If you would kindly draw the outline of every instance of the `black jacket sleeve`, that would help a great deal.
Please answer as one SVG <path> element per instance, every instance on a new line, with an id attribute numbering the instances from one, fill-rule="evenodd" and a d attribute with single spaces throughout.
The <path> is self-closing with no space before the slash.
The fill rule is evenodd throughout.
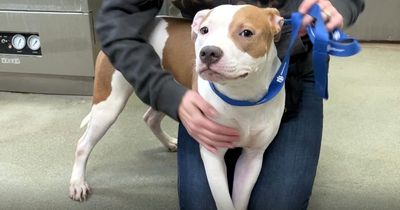
<path id="1" fill-rule="evenodd" d="M 176 120 L 178 120 L 178 115 L 177 111 L 181 100 L 186 90 L 173 79 L 172 75 L 162 70 L 159 57 L 151 46 L 146 43 L 143 32 L 146 26 L 152 21 L 159 11 L 162 5 L 162 0 L 104 0 L 96 22 L 96 31 L 102 44 L 102 49 L 108 56 L 115 68 L 119 70 L 134 88 L 137 95 L 142 101 L 158 111 L 165 113 Z"/>
<path id="2" fill-rule="evenodd" d="M 364 0 L 331 0 L 331 2 L 343 17 L 344 19 L 344 26 L 347 27 L 355 23 L 359 15 L 364 9 L 365 5 Z"/>

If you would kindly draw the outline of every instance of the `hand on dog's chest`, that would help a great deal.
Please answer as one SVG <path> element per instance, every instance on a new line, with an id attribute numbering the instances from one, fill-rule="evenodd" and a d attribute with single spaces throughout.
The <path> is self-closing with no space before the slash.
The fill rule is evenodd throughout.
<path id="1" fill-rule="evenodd" d="M 225 102 L 217 95 L 213 92 L 208 82 L 200 78 L 198 79 L 198 90 L 200 95 L 211 105 L 218 111 L 218 117 L 213 119 L 216 122 L 223 125 L 237 129 L 240 133 L 240 140 L 236 143 L 235 147 L 262 147 L 270 143 L 276 134 L 280 124 L 280 120 L 283 113 L 283 107 L 285 95 L 284 90 L 268 103 L 252 106 L 241 107 L 239 106 L 233 106 Z"/>

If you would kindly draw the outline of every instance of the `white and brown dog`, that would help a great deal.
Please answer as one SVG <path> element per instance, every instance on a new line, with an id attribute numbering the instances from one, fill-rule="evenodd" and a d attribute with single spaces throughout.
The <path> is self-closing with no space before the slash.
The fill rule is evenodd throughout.
<path id="1" fill-rule="evenodd" d="M 213 120 L 225 125 L 236 128 L 240 131 L 240 139 L 235 146 L 242 147 L 243 151 L 237 163 L 235 170 L 232 199 L 229 192 L 226 173 L 226 168 L 223 157 L 227 149 L 219 148 L 217 155 L 200 146 L 201 157 L 204 163 L 208 181 L 218 209 L 241 210 L 247 208 L 251 192 L 261 169 L 263 154 L 277 133 L 284 108 L 285 94 L 283 87 L 273 99 L 268 102 L 254 106 L 243 107 L 230 105 L 224 102 L 211 88 L 209 82 L 213 82 L 215 88 L 225 95 L 236 100 L 256 101 L 264 96 L 278 69 L 280 64 L 274 44 L 274 36 L 280 31 L 282 19 L 276 9 L 263 9 L 248 5 L 235 6 L 229 5 L 223 5 L 210 10 L 202 10 L 195 16 L 191 29 L 188 23 L 178 19 L 162 18 L 157 20 L 150 35 L 149 41 L 161 58 L 163 67 L 173 73 L 177 81 L 189 87 L 191 86 L 193 61 L 195 57 L 195 69 L 198 75 L 197 84 L 198 92 L 220 113 L 217 118 Z M 87 130 L 78 143 L 73 171 L 71 179 L 70 197 L 75 200 L 86 199 L 89 188 L 84 178 L 85 167 L 89 154 L 95 145 L 117 118 L 133 90 L 129 84 L 118 71 L 114 70 L 104 54 L 100 53 L 97 63 L 92 112 L 83 120 L 83 125 L 87 123 Z M 163 114 L 150 109 L 143 117 L 157 137 L 171 150 L 176 149 L 176 140 L 170 137 L 161 130 L 160 125 Z M 190 35 L 191 31 L 195 39 L 194 50 Z"/>

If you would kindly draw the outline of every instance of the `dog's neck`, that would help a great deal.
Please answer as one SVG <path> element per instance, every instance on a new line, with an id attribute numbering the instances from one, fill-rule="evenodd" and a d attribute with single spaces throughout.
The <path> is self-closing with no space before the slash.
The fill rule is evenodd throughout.
<path id="1" fill-rule="evenodd" d="M 230 81 L 224 84 L 214 83 L 218 91 L 222 93 L 230 98 L 237 100 L 252 101 L 257 101 L 261 99 L 268 91 L 269 85 L 272 81 L 281 63 L 277 56 L 277 52 L 275 46 L 271 46 L 269 51 L 264 62 L 258 67 L 260 68 L 258 71 L 250 73 L 245 79 Z"/>

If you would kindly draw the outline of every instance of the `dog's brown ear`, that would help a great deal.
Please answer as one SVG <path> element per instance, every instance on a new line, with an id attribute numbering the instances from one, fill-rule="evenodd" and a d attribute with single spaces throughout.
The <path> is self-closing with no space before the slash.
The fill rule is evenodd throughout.
<path id="1" fill-rule="evenodd" d="M 198 12 L 197 12 L 194 18 L 191 26 L 192 30 L 192 38 L 194 41 L 197 37 L 198 32 L 199 34 L 200 26 L 203 21 L 208 15 L 211 10 L 209 9 L 204 9 L 206 10 L 202 10 Z"/>
<path id="2" fill-rule="evenodd" d="M 274 35 L 274 42 L 279 41 L 280 37 L 280 34 L 284 21 L 283 17 L 281 17 L 279 12 L 277 9 L 273 8 L 266 8 L 264 9 L 268 16 L 269 21 L 272 34 Z"/>

